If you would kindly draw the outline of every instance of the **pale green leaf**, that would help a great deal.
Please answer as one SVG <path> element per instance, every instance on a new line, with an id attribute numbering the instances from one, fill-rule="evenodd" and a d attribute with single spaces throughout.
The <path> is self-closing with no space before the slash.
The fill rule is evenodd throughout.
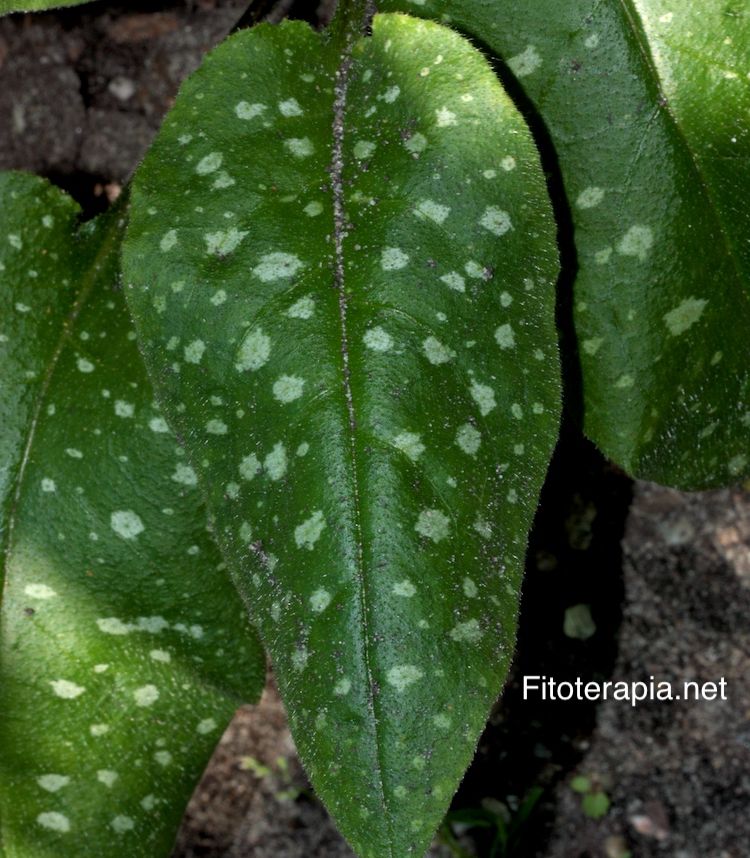
<path id="1" fill-rule="evenodd" d="M 559 387 L 553 288 L 557 272 L 554 226 L 538 156 L 525 124 L 480 54 L 448 29 L 402 16 L 380 16 L 371 38 L 358 39 L 350 57 L 339 41 L 294 23 L 242 32 L 218 47 L 183 88 L 135 182 L 133 211 L 124 253 L 125 279 L 145 356 L 160 395 L 206 488 L 220 544 L 235 570 L 271 654 L 301 755 L 316 788 L 358 853 L 379 858 L 423 854 L 469 761 L 512 654 L 526 537 L 557 430 Z"/>
<path id="2" fill-rule="evenodd" d="M 750 326 L 750 206 L 750 86 L 747 59 L 750 42 L 750 16 L 746 3 L 729 0 L 615 0 L 608 2 L 541 0 L 520 3 L 510 0 L 381 0 L 381 9 L 404 9 L 450 23 L 503 58 L 540 115 L 554 145 L 573 217 L 579 270 L 575 288 L 575 320 L 583 379 L 586 431 L 605 453 L 636 475 L 690 488 L 733 482 L 750 472 L 750 374 L 746 336 Z"/>
<path id="3" fill-rule="evenodd" d="M 188 797 L 235 707 L 261 693 L 264 671 L 263 654 L 208 533 L 194 474 L 157 408 L 137 348 L 116 273 L 123 221 L 121 209 L 79 228 L 77 204 L 50 184 L 28 175 L 0 173 L 0 519 L 4 584 L 0 632 L 0 816 L 4 854 L 13 858 L 80 856 L 167 856 Z"/>
<path id="4" fill-rule="evenodd" d="M 85 4 L 93 0 L 0 0 L 0 15 L 4 15 L 16 12 L 31 12 L 51 10 L 52 9 Z"/>

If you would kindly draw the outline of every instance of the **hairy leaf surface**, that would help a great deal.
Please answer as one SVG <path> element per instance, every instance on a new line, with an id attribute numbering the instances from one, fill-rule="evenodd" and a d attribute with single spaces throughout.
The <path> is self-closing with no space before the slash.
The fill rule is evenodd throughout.
<path id="1" fill-rule="evenodd" d="M 554 229 L 538 157 L 526 127 L 482 57 L 450 30 L 403 16 L 376 17 L 373 34 L 347 50 L 296 22 L 242 32 L 220 46 L 185 86 L 135 181 L 133 214 L 123 256 L 128 294 L 152 377 L 206 487 L 220 542 L 256 615 L 275 665 L 298 747 L 320 794 L 361 856 L 422 854 L 460 779 L 506 673 L 512 650 L 526 537 L 557 430 L 559 390 L 552 290 L 557 271 Z M 518 165 L 512 172 L 501 166 L 508 156 Z"/>
<path id="2" fill-rule="evenodd" d="M 538 0 L 521 4 L 507 0 L 381 0 L 382 9 L 403 9 L 449 22 L 503 58 L 544 121 L 556 149 L 574 220 L 579 270 L 575 290 L 575 319 L 583 378 L 586 431 L 606 453 L 636 475 L 693 489 L 735 481 L 750 470 L 750 381 L 746 343 L 750 322 L 750 211 L 745 199 L 750 182 L 750 87 L 747 58 L 750 41 L 750 15 L 742 3 L 712 0 L 690 3 L 668 0 L 613 0 L 609 2 Z"/>
<path id="3" fill-rule="evenodd" d="M 0 491 L 4 588 L 0 620 L 0 822 L 7 856 L 168 856 L 184 806 L 220 734 L 238 704 L 258 697 L 263 683 L 265 657 L 206 529 L 206 514 L 195 485 L 195 475 L 155 405 L 116 276 L 124 212 L 116 211 L 78 228 L 78 207 L 68 196 L 38 178 L 8 173 L 0 175 Z"/>

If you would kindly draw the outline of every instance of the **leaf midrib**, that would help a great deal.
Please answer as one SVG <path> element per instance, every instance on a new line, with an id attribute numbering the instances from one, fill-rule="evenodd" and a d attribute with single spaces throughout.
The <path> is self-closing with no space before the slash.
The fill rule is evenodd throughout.
<path id="1" fill-rule="evenodd" d="M 388 855 L 392 856 L 393 833 L 383 774 L 384 766 L 376 705 L 375 684 L 372 663 L 369 627 L 369 594 L 364 561 L 363 542 L 362 511 L 356 438 L 357 419 L 352 390 L 347 318 L 348 302 L 346 291 L 343 244 L 345 239 L 347 218 L 343 184 L 345 119 L 354 45 L 357 39 L 367 32 L 375 12 L 374 3 L 367 1 L 361 4 L 354 1 L 347 10 L 343 6 L 339 9 L 345 29 L 344 44 L 334 86 L 333 119 L 332 133 L 333 139 L 330 172 L 333 201 L 334 269 L 334 284 L 338 294 L 339 317 L 341 338 L 342 383 L 345 398 L 349 435 L 354 523 L 356 534 L 357 574 L 360 610 L 363 628 L 363 652 L 368 686 L 367 691 L 368 706 L 373 722 L 373 735 L 375 746 L 375 774 L 379 796 L 389 835 Z"/>
<path id="2" fill-rule="evenodd" d="M 28 434 L 15 477 L 15 486 L 9 508 L 5 544 L 3 550 L 1 576 L 3 588 L 0 603 L 4 605 L 9 578 L 8 569 L 13 549 L 13 540 L 18 511 L 24 486 L 24 478 L 34 444 L 38 425 L 60 358 L 72 338 L 76 322 L 88 300 L 96 284 L 103 262 L 112 251 L 112 244 L 119 230 L 122 215 L 118 213 L 112 217 L 95 255 L 87 267 L 81 278 L 81 286 L 70 311 L 63 322 L 59 337 L 45 371 L 36 400 L 28 430 Z M 81 225 L 78 230 L 72 237 L 84 241 L 93 239 L 82 235 L 85 226 Z"/>

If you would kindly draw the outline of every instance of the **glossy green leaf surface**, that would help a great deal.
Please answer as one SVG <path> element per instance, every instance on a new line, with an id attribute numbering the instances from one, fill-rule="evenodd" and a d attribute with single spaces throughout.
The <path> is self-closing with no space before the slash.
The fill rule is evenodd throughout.
<path id="1" fill-rule="evenodd" d="M 167 856 L 189 796 L 236 705 L 255 699 L 263 688 L 264 654 L 209 535 L 194 473 L 156 408 L 116 275 L 124 212 L 116 211 L 79 227 L 77 206 L 69 197 L 39 178 L 0 173 L 0 489 L 4 588 L 0 624 L 0 836 L 5 856 L 23 858 L 42 856 Z"/>
<path id="2" fill-rule="evenodd" d="M 750 48 L 750 16 L 746 4 L 724 0 L 609 0 L 605 2 L 541 0 L 519 3 L 508 0 L 382 0 L 381 9 L 404 9 L 451 23 L 504 59 L 544 122 L 556 150 L 574 222 L 579 271 L 575 288 L 575 321 L 583 379 L 586 431 L 604 452 L 635 475 L 693 489 L 733 482 L 748 473 L 750 463 L 750 372 L 747 356 L 750 304 L 750 95 L 747 59 Z"/>
<path id="3" fill-rule="evenodd" d="M 298 22 L 241 32 L 222 44 L 186 84 L 135 181 L 133 212 L 123 253 L 126 288 L 151 376 L 208 492 L 218 538 L 256 615 L 276 671 L 299 749 L 316 789 L 360 856 L 422 855 L 456 788 L 501 685 L 513 650 L 518 596 L 527 533 L 558 427 L 559 374 L 553 312 L 557 258 L 551 212 L 537 153 L 523 121 L 479 53 L 448 29 L 403 16 L 375 17 L 373 38 L 357 39 L 350 55 Z"/>
<path id="4" fill-rule="evenodd" d="M 44 11 L 63 7 L 67 7 L 92 2 L 92 0 L 0 0 L 0 15 L 3 15 L 16 12 L 27 12 Z"/>

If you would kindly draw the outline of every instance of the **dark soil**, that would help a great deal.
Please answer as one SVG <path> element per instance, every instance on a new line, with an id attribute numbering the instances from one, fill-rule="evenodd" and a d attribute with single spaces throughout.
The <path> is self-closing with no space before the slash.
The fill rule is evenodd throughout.
<path id="1" fill-rule="evenodd" d="M 563 434 L 532 536 L 515 665 L 505 692 L 492 717 L 449 816 L 452 846 L 436 845 L 432 854 L 490 856 L 493 837 L 502 829 L 510 839 L 507 855 L 551 858 L 746 858 L 750 853 L 750 547 L 750 495 L 740 490 L 688 495 L 628 480 L 571 431 Z M 46 175 L 75 195 L 89 215 L 104 209 L 136 167 L 184 77 L 198 65 L 203 54 L 243 20 L 284 11 L 316 20 L 317 2 L 254 3 L 249 16 L 243 0 L 136 0 L 119 4 L 103 2 L 57 13 L 0 20 L 0 169 L 26 169 Z M 271 685 L 260 705 L 241 709 L 221 742 L 187 812 L 173 857 L 336 858 L 351 855 L 304 779 L 278 698 Z M 625 704 L 546 703 L 537 698 L 522 700 L 523 675 L 612 679 L 728 680 L 729 700 L 720 702 Z M 569 785 L 575 775 L 583 775 L 612 802 L 606 815 L 594 820 L 583 812 L 581 795 Z M 587 605 L 596 630 L 587 640 L 565 634 L 566 608 Z"/>

